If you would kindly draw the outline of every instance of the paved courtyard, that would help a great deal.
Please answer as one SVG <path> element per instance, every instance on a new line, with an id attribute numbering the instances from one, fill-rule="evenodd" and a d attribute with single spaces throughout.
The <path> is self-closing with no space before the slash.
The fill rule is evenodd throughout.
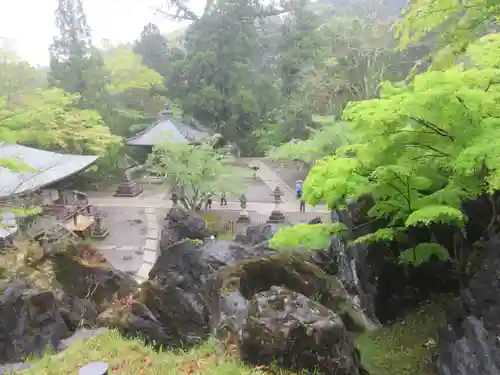
<path id="1" fill-rule="evenodd" d="M 100 249 L 111 264 L 121 270 L 136 275 L 137 281 L 143 281 L 147 279 L 149 271 L 156 260 L 163 220 L 172 204 L 170 200 L 170 195 L 163 185 L 147 184 L 144 188 L 144 192 L 140 196 L 132 198 L 117 198 L 112 196 L 114 191 L 110 189 L 98 192 L 88 192 L 89 199 L 92 204 L 107 214 L 104 225 L 110 230 L 110 235 L 102 241 L 95 241 L 95 245 Z M 284 181 L 276 169 L 280 166 L 266 164 L 258 159 L 241 159 L 247 164 L 259 166 L 256 179 L 250 179 L 245 194 L 248 201 L 247 210 L 251 219 L 250 225 L 265 223 L 271 212 L 275 207 L 271 193 L 278 186 L 284 194 L 280 209 L 284 211 L 288 221 L 292 223 L 305 223 L 315 217 L 320 216 L 323 220 L 328 219 L 329 214 L 325 207 L 306 207 L 306 213 L 299 213 L 299 202 L 295 196 L 294 188 Z M 211 225 L 216 225 L 220 230 L 234 234 L 245 230 L 248 225 L 238 224 L 236 220 L 241 210 L 239 201 L 239 197 L 228 195 L 228 205 L 221 208 L 218 202 L 218 197 L 214 197 L 213 208 L 213 213 L 206 217 L 213 217 Z M 291 182 L 294 171 L 284 173 Z"/>
<path id="2" fill-rule="evenodd" d="M 98 207 L 102 212 L 106 213 L 105 224 L 110 233 L 104 240 L 96 240 L 94 243 L 100 250 L 111 264 L 118 269 L 135 274 L 138 270 L 142 262 L 143 256 L 143 248 L 147 230 L 144 211 L 144 208 L 128 207 Z"/>

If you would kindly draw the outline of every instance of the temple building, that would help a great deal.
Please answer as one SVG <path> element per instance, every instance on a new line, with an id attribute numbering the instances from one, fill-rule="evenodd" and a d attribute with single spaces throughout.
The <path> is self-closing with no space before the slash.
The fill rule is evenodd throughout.
<path id="1" fill-rule="evenodd" d="M 162 142 L 184 142 L 192 144 L 200 143 L 207 137 L 211 135 L 210 131 L 195 119 L 193 119 L 189 125 L 181 122 L 174 118 L 170 109 L 166 105 L 166 107 L 158 121 L 151 126 L 126 140 L 126 144 L 129 146 L 144 147 L 150 148 Z"/>
<path id="2" fill-rule="evenodd" d="M 28 147 L 15 144 L 6 144 L 0 143 L 0 159 L 11 159 L 27 166 L 32 170 L 14 171 L 6 168 L 0 167 L 0 199 L 30 192 L 34 192 L 48 186 L 68 178 L 83 171 L 95 163 L 98 158 L 97 156 L 83 155 L 62 154 Z"/>
<path id="3" fill-rule="evenodd" d="M 8 243 L 10 238 L 16 234 L 19 223 L 9 211 L 9 207 L 19 207 L 23 205 L 30 207 L 40 207 L 43 214 L 30 224 L 31 238 L 37 239 L 55 229 L 60 231 L 83 236 L 90 233 L 93 222 L 94 212 L 85 194 L 77 191 L 68 192 L 59 187 L 61 182 L 83 171 L 96 162 L 98 156 L 63 154 L 28 147 L 15 144 L 0 143 L 0 160 L 11 160 L 23 166 L 20 170 L 14 170 L 4 167 L 0 167 L 0 228 L 0 242 Z"/>

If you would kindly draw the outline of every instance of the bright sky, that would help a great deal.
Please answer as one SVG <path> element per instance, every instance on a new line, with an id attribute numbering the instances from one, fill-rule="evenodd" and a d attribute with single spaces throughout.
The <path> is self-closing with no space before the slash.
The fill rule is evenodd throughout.
<path id="1" fill-rule="evenodd" d="M 57 6 L 57 0 L 0 0 L 0 37 L 6 39 L 16 52 L 31 63 L 43 65 L 48 64 L 48 47 L 57 31 L 55 24 L 54 14 Z M 136 39 L 144 26 L 149 22 L 157 24 L 163 32 L 173 31 L 181 26 L 179 23 L 165 19 L 161 14 L 155 14 L 155 10 L 165 4 L 167 0 L 83 0 L 83 5 L 87 20 L 91 28 L 94 42 L 98 45 L 101 40 L 108 39 L 113 43 L 128 42 Z M 194 0 L 198 3 L 203 0 Z"/>

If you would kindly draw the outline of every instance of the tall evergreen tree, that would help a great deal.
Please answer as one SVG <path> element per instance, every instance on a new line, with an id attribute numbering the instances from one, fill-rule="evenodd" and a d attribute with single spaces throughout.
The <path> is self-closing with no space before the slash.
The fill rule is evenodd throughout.
<path id="1" fill-rule="evenodd" d="M 49 82 L 51 86 L 61 88 L 70 93 L 78 93 L 82 96 L 81 107 L 102 109 L 105 95 L 105 74 L 103 61 L 97 50 L 92 46 L 91 31 L 87 23 L 81 0 L 58 0 L 58 7 L 56 11 L 56 24 L 60 31 L 60 35 L 54 38 L 54 41 L 50 48 L 51 61 L 50 66 Z"/>
<path id="2" fill-rule="evenodd" d="M 144 27 L 139 39 L 136 42 L 134 46 L 134 52 L 140 55 L 143 59 L 143 64 L 164 76 L 166 76 L 170 59 L 167 40 L 161 33 L 159 29 L 155 24 L 149 23 Z"/>

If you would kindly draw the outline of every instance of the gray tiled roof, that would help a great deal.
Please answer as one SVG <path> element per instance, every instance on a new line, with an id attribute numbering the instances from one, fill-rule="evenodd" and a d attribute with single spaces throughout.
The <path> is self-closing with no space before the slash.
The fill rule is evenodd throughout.
<path id="1" fill-rule="evenodd" d="M 0 212 L 0 238 L 6 238 L 11 235 L 15 233 L 18 229 L 17 223 L 14 214 L 13 214 L 9 212 Z"/>
<path id="2" fill-rule="evenodd" d="M 61 154 L 18 145 L 12 145 L 0 143 L 0 159 L 14 159 L 32 168 L 35 171 L 13 171 L 6 168 L 0 167 L 0 197 L 6 197 L 43 187 L 62 180 L 86 169 L 99 158 L 96 156 Z"/>
<path id="3" fill-rule="evenodd" d="M 155 124 L 132 137 L 126 140 L 126 144 L 132 146 L 153 146 L 163 141 L 172 142 L 182 142 L 193 143 L 200 142 L 209 135 L 207 132 L 197 129 L 192 126 L 181 123 L 180 122 L 169 117 L 166 117 L 156 122 Z"/>

